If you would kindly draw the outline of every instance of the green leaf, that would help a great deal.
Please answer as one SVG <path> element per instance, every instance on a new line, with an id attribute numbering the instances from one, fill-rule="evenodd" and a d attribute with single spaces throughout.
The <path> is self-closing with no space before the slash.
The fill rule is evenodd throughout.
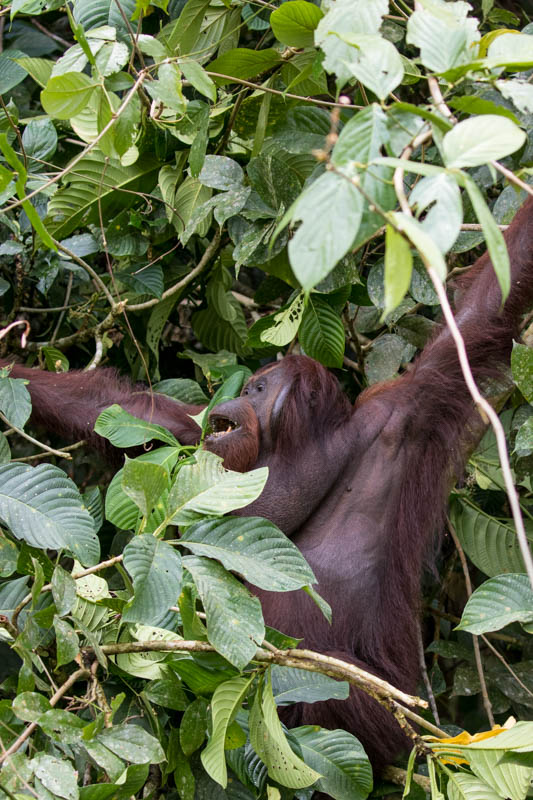
<path id="1" fill-rule="evenodd" d="M 183 688 L 182 682 L 178 675 L 170 673 L 167 677 L 152 681 L 148 683 L 142 693 L 150 702 L 163 707 L 178 711 L 184 711 L 187 707 L 188 701 Z"/>
<path id="2" fill-rule="evenodd" d="M 212 731 L 208 744 L 201 754 L 201 760 L 207 774 L 225 789 L 227 785 L 227 771 L 224 750 L 225 741 L 228 728 L 240 707 L 253 678 L 246 678 L 236 677 L 219 685 L 216 690 L 211 701 Z"/>
<path id="3" fill-rule="evenodd" d="M 56 348 L 47 346 L 42 348 L 42 353 L 44 357 L 47 369 L 52 372 L 58 373 L 61 372 L 67 372 L 69 368 L 69 363 L 68 359 L 64 354 Z"/>
<path id="4" fill-rule="evenodd" d="M 0 410 L 12 425 L 22 429 L 29 418 L 32 409 L 31 396 L 26 386 L 28 381 L 24 379 L 7 378 L 0 378 Z"/>
<path id="5" fill-rule="evenodd" d="M 399 305 L 404 298 L 409 288 L 411 282 L 413 262 L 410 244 L 406 239 L 391 226 L 387 225 L 386 232 L 385 270 L 384 277 L 385 303 L 382 320 Z"/>
<path id="6" fill-rule="evenodd" d="M 264 639 L 265 629 L 259 599 L 251 595 L 244 585 L 229 573 L 218 563 L 205 558 L 186 556 L 183 564 L 191 574 L 203 604 L 207 619 L 207 632 L 209 641 L 221 655 L 241 671 L 249 662 Z"/>
<path id="7" fill-rule="evenodd" d="M 219 85 L 224 85 L 232 82 L 232 78 L 249 79 L 270 70 L 281 63 L 280 53 L 273 49 L 255 50 L 244 48 L 236 48 L 227 52 L 208 64 L 208 74 L 217 73 L 228 77 L 220 77 L 213 75 L 215 82 Z"/>
<path id="8" fill-rule="evenodd" d="M 504 750 L 481 751 L 481 750 L 468 750 L 468 758 L 470 767 L 477 776 L 487 782 L 499 797 L 519 798 L 524 800 L 527 796 L 533 774 L 533 768 L 510 763 L 502 764 L 500 759 L 506 754 Z"/>
<path id="9" fill-rule="evenodd" d="M 325 57 L 323 64 L 325 70 L 337 76 L 337 86 L 341 86 L 349 80 L 350 74 L 345 62 L 351 59 L 353 54 L 353 48 L 342 39 L 345 34 L 378 34 L 382 21 L 382 16 L 388 13 L 389 7 L 387 0 L 336 0 L 318 25 L 315 35 L 315 42 L 323 50 Z"/>
<path id="10" fill-rule="evenodd" d="M 458 3 L 448 4 L 441 3 L 420 8 L 410 15 L 407 26 L 406 42 L 419 48 L 422 63 L 428 70 L 439 73 L 444 73 L 451 69 L 471 60 L 470 46 L 479 38 L 477 32 L 477 20 L 473 18 L 467 19 L 469 7 Z"/>
<path id="11" fill-rule="evenodd" d="M 54 569 L 51 580 L 52 594 L 58 615 L 61 616 L 68 614 L 72 609 L 76 600 L 76 583 L 71 574 L 64 569 L 58 564 Z"/>
<path id="12" fill-rule="evenodd" d="M 139 510 L 137 506 L 122 488 L 122 482 L 123 470 L 121 469 L 115 474 L 107 491 L 105 499 L 105 511 L 107 519 L 122 530 L 135 530 L 139 516 Z M 179 457 L 179 450 L 174 447 L 161 447 L 150 452 L 142 454 L 136 460 L 149 463 L 162 464 L 168 472 L 172 469 Z M 156 511 L 162 513 L 164 509 L 164 503 L 158 504 Z"/>
<path id="13" fill-rule="evenodd" d="M 31 760 L 30 765 L 33 772 L 46 789 L 51 792 L 53 797 L 63 798 L 66 800 L 76 800 L 79 796 L 79 791 L 77 783 L 77 773 L 69 762 L 44 753 L 39 753 Z"/>
<path id="14" fill-rule="evenodd" d="M 0 516 L 16 537 L 39 549 L 67 550 L 86 566 L 98 563 L 99 545 L 92 518 L 83 506 L 82 500 L 76 487 L 60 468 L 50 465 L 40 465 L 36 467 L 14 463 L 0 466 Z"/>
<path id="15" fill-rule="evenodd" d="M 164 490 L 169 488 L 169 477 L 167 469 L 159 464 L 151 462 L 144 462 L 126 457 L 122 478 L 122 489 L 134 502 L 140 510 L 143 517 L 148 517 Z"/>
<path id="16" fill-rule="evenodd" d="M 529 113 L 533 112 L 533 87 L 529 82 L 524 80 L 513 79 L 511 80 L 499 80 L 495 81 L 495 85 L 499 90 L 504 98 L 511 100 L 515 107 L 522 113 Z"/>
<path id="17" fill-rule="evenodd" d="M 488 207 L 480 189 L 468 175 L 464 174 L 462 177 L 476 216 L 482 227 L 492 264 L 494 268 L 502 294 L 502 303 L 506 300 L 510 290 L 510 261 L 504 237 Z"/>
<path id="18" fill-rule="evenodd" d="M 466 605 L 460 623 L 457 627 L 458 630 L 465 630 L 477 635 L 491 631 L 498 630 L 513 622 L 520 622 L 525 623 L 533 621 L 533 591 L 525 574 L 506 574 L 489 579 L 473 592 Z"/>
<path id="19" fill-rule="evenodd" d="M 249 504 L 258 498 L 264 488 L 268 475 L 268 468 L 264 467 L 253 470 L 245 474 L 223 469 L 221 458 L 204 450 L 196 451 L 194 464 L 187 464 L 182 467 L 174 484 L 171 489 L 168 502 L 168 522 L 174 524 L 189 524 L 197 520 L 199 515 L 208 515 L 221 516 Z"/>
<path id="20" fill-rule="evenodd" d="M 447 274 L 447 268 L 441 252 L 433 240 L 426 232 L 420 223 L 415 219 L 402 212 L 389 212 L 387 215 L 396 229 L 408 237 L 423 257 L 424 260 L 433 267 L 441 281 L 445 281 Z"/>
<path id="21" fill-rule="evenodd" d="M 460 500 L 452 505 L 451 519 L 464 550 L 473 563 L 484 573 L 490 577 L 494 577 L 503 573 L 516 573 L 524 571 L 524 563 L 512 520 L 504 521 L 494 518 L 473 504 L 470 500 L 466 501 Z"/>
<path id="22" fill-rule="evenodd" d="M 361 220 L 363 205 L 362 196 L 350 180 L 328 171 L 319 177 L 311 186 L 302 193 L 292 208 L 291 216 L 293 221 L 302 220 L 302 223 L 289 243 L 288 249 L 291 266 L 303 289 L 309 291 L 332 270 L 335 265 L 348 251 L 357 233 Z M 343 219 L 343 225 L 339 226 L 339 219 Z"/>
<path id="23" fill-rule="evenodd" d="M 454 773 L 450 772 L 447 788 L 449 800 L 501 800 L 501 796 L 492 790 L 490 786 L 483 780 L 477 776 L 465 773 Z"/>
<path id="24" fill-rule="evenodd" d="M 157 764 L 165 760 L 165 754 L 158 740 L 138 725 L 132 724 L 123 724 L 106 729 L 93 740 L 103 745 L 120 758 L 135 764 Z"/>
<path id="25" fill-rule="evenodd" d="M 50 78 L 45 88 L 41 93 L 41 102 L 45 110 L 50 116 L 60 119 L 68 119 L 76 115 L 86 107 L 97 84 L 82 72 L 70 72 L 59 76 Z"/>
<path id="26" fill-rule="evenodd" d="M 494 160 L 500 159 L 518 150 L 526 140 L 526 133 L 513 122 L 507 118 L 495 115 L 485 115 L 478 117 L 472 117 L 456 124 L 452 130 L 445 134 L 442 145 L 444 161 L 449 168 L 459 168 L 479 166 Z"/>
<path id="27" fill-rule="evenodd" d="M 43 58 L 35 58 L 21 57 L 14 59 L 16 63 L 25 70 L 38 85 L 44 88 L 51 76 L 54 62 Z M 6 51 L 7 56 L 11 51 Z"/>
<path id="28" fill-rule="evenodd" d="M 107 33 L 109 37 L 109 27 L 114 28 L 121 37 L 129 40 L 129 32 L 132 28 L 124 20 L 123 14 L 129 22 L 132 18 L 137 0 L 121 0 L 119 9 L 114 0 L 74 0 L 73 9 L 73 15 L 76 22 L 90 35 L 94 33 L 93 29 L 108 26 Z"/>
<path id="29" fill-rule="evenodd" d="M 463 219 L 461 196 L 457 183 L 452 176 L 442 173 L 440 175 L 428 176 L 417 182 L 410 194 L 409 201 L 412 207 L 416 207 L 416 215 L 418 219 L 425 211 L 424 218 L 421 223 L 422 227 L 431 237 L 443 254 L 448 252 L 458 237 Z"/>
<path id="30" fill-rule="evenodd" d="M 182 568 L 180 554 L 168 543 L 155 539 L 150 533 L 133 537 L 124 550 L 124 565 L 133 580 L 134 596 L 124 609 L 122 616 L 123 621 L 157 625 L 157 621 L 162 619 L 170 607 L 176 604 L 181 590 Z"/>
<path id="31" fill-rule="evenodd" d="M 202 22 L 203 22 L 211 0 L 187 0 L 187 1 L 176 21 L 162 30 L 159 37 L 165 44 L 169 52 L 177 53 L 183 56 L 192 52 L 200 33 Z"/>
<path id="32" fill-rule="evenodd" d="M 189 704 L 183 715 L 180 726 L 179 735 L 181 748 L 186 756 L 190 756 L 194 752 L 202 745 L 206 737 L 207 723 L 207 714 L 208 704 L 205 698 L 199 697 Z"/>
<path id="33" fill-rule="evenodd" d="M 179 65 L 185 77 L 197 91 L 209 98 L 212 102 L 216 102 L 217 96 L 216 87 L 214 83 L 200 64 L 193 60 L 188 61 L 180 61 Z"/>
<path id="34" fill-rule="evenodd" d="M 323 12 L 314 4 L 305 0 L 290 0 L 271 13 L 270 22 L 275 37 L 286 46 L 298 48 L 304 48 L 314 46 L 314 31 L 323 16 Z"/>
<path id="35" fill-rule="evenodd" d="M 305 764 L 292 750 L 287 740 L 278 717 L 269 679 L 263 686 L 262 697 L 260 692 L 257 693 L 250 715 L 250 743 L 257 754 L 266 765 L 269 777 L 281 784 L 290 788 L 302 788 L 313 785 L 322 775 Z"/>
<path id="36" fill-rule="evenodd" d="M 221 190 L 237 190 L 243 187 L 244 173 L 241 166 L 234 160 L 225 156 L 208 155 L 205 159 L 204 164 L 198 179 L 202 184 L 208 187 Z"/>
<path id="37" fill-rule="evenodd" d="M 99 415 L 95 423 L 94 429 L 96 433 L 106 438 L 116 447 L 130 447 L 144 444 L 154 439 L 161 441 L 174 446 L 180 446 L 172 434 L 163 427 L 132 416 L 118 405 L 113 404 Z"/>
<path id="38" fill-rule="evenodd" d="M 403 63 L 399 53 L 391 42 L 378 35 L 366 34 L 342 34 L 341 38 L 351 45 L 350 56 L 344 60 L 344 65 L 351 74 L 373 92 L 379 98 L 383 100 L 401 83 L 404 74 Z"/>
<path id="39" fill-rule="evenodd" d="M 53 624 L 56 636 L 57 662 L 57 668 L 72 661 L 78 656 L 80 648 L 79 639 L 73 627 L 66 621 L 55 615 Z"/>
<path id="40" fill-rule="evenodd" d="M 343 730 L 324 730 L 312 725 L 291 729 L 291 739 L 295 739 L 299 746 L 301 756 L 307 765 L 322 775 L 316 786 L 317 791 L 321 791 L 337 800 L 364 800 L 373 789 L 372 768 L 362 745 L 356 737 Z"/>
<path id="41" fill-rule="evenodd" d="M 182 87 L 181 68 L 175 63 L 168 63 L 164 62 L 158 69 L 158 80 L 147 84 L 145 88 L 154 99 L 160 100 L 170 109 L 180 114 L 184 114 L 187 107 L 187 100 L 183 94 Z"/>
<path id="42" fill-rule="evenodd" d="M 254 585 L 269 591 L 291 591 L 317 581 L 315 576 L 298 549 L 274 524 L 260 517 L 248 517 L 240 518 L 230 517 L 219 519 L 202 521 L 190 527 L 180 540 L 180 544 L 199 556 L 205 556 L 220 561 L 226 569 L 242 575 L 246 580 Z"/>
<path id="43" fill-rule="evenodd" d="M 12 709 L 16 716 L 20 719 L 27 722 L 37 722 L 51 707 L 49 700 L 41 694 L 27 691 L 29 692 L 23 692 L 15 697 L 12 704 Z"/>
<path id="44" fill-rule="evenodd" d="M 345 337 L 344 328 L 340 318 L 328 302 L 318 295 L 313 293 L 309 298 L 304 311 L 299 333 L 300 343 L 306 354 L 317 360 L 325 366 L 332 367 L 342 367 L 345 345 Z"/>
<path id="45" fill-rule="evenodd" d="M 312 672 L 302 669 L 272 665 L 271 670 L 272 691 L 277 707 L 299 702 L 313 703 L 332 699 L 339 700 L 346 700 L 349 695 L 349 684 L 344 681 L 339 681 L 317 672 Z"/>
<path id="46" fill-rule="evenodd" d="M 526 345 L 513 342 L 513 348 L 511 356 L 511 367 L 513 380 L 516 385 L 524 397 L 529 403 L 533 403 L 533 350 Z"/>
<path id="47" fill-rule="evenodd" d="M 366 165 L 380 156 L 382 148 L 388 146 L 390 136 L 387 124 L 387 116 L 378 104 L 374 103 L 353 116 L 343 128 L 332 152 L 332 162 L 350 177 L 357 175 L 362 192 L 383 210 L 392 210 L 396 204 L 396 197 L 392 183 L 392 168 L 374 165 L 370 169 L 358 168 L 357 164 Z M 354 249 L 362 244 L 383 225 L 382 215 L 370 209 L 370 203 L 364 203 L 362 218 L 359 229 L 352 244 Z"/>
<path id="48" fill-rule="evenodd" d="M 191 404 L 202 404 L 207 403 L 207 398 L 200 386 L 196 381 L 185 378 L 171 378 L 154 383 L 152 386 L 153 391 L 171 397 L 180 403 Z"/>
<path id="49" fill-rule="evenodd" d="M 115 159 L 108 159 L 100 152 L 92 151 L 77 164 L 73 174 L 68 175 L 69 184 L 56 192 L 49 202 L 47 212 L 47 222 L 51 233 L 59 239 L 66 237 L 82 224 L 86 225 L 98 221 L 100 212 L 107 218 L 131 203 L 135 190 L 149 191 L 155 179 L 155 172 L 160 166 L 148 153 L 133 165 L 127 167 L 120 165 Z M 105 182 L 101 181 L 105 169 Z M 122 193 L 122 189 L 127 190 L 126 196 Z"/>
<path id="50" fill-rule="evenodd" d="M 298 331 L 304 310 L 305 297 L 300 292 L 288 307 L 283 308 L 277 313 L 258 321 L 256 331 L 252 327 L 249 332 L 249 336 L 253 336 L 255 332 L 259 331 L 259 337 L 260 341 L 275 345 L 281 347 L 292 341 L 296 335 Z M 269 322 L 267 328 L 265 320 Z"/>

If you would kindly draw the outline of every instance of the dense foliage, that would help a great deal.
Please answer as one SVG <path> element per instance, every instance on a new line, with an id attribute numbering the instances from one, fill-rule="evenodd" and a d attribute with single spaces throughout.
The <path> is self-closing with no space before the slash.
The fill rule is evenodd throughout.
<path id="1" fill-rule="evenodd" d="M 3 304 L 3 349 L 51 372 L 109 364 L 179 401 L 211 404 L 238 393 L 247 375 L 270 358 L 299 349 L 334 370 L 353 400 L 364 387 L 399 374 L 423 346 L 440 318 L 438 298 L 426 266 L 442 281 L 461 273 L 487 245 L 504 293 L 510 270 L 501 232 L 523 200 L 533 168 L 533 32 L 528 3 L 360 0 L 119 0 L 17 0 L 0 4 L 0 230 L 0 293 Z M 306 727 L 287 732 L 278 720 L 276 705 L 347 697 L 348 683 L 288 665 L 283 653 L 298 643 L 286 632 L 265 629 L 259 602 L 235 576 L 268 590 L 308 590 L 327 616 L 329 610 L 311 587 L 314 576 L 296 548 L 272 523 L 256 518 L 223 518 L 259 496 L 267 476 L 263 468 L 242 475 L 224 471 L 215 455 L 183 447 L 166 431 L 113 407 L 99 416 L 97 431 L 120 448 L 156 441 L 163 446 L 130 460 L 111 478 L 95 456 L 80 449 L 56 451 L 64 442 L 27 438 L 31 401 L 26 385 L 4 370 L 0 378 L 0 410 L 6 431 L 0 435 L 0 649 L 2 653 L 0 716 L 0 796 L 97 800 L 139 797 L 308 800 L 316 787 L 338 800 L 395 792 L 393 784 L 375 780 L 361 745 L 350 733 Z M 524 799 L 533 774 L 533 596 L 515 533 L 493 432 L 489 430 L 471 459 L 465 483 L 453 493 L 449 530 L 437 560 L 441 579 L 427 576 L 424 635 L 428 669 L 419 693 L 432 701 L 424 717 L 452 737 L 438 743 L 428 738 L 417 781 L 407 781 L 406 797 Z M 533 535 L 533 354 L 527 346 L 528 318 L 507 383 L 492 388 L 506 433 L 526 528 Z M 521 721 L 507 730 L 472 736 L 512 717 Z"/>

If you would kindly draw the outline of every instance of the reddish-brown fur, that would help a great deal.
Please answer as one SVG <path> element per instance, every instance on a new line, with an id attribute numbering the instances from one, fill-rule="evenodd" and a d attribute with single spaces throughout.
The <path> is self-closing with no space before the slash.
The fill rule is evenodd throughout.
<path id="1" fill-rule="evenodd" d="M 257 372 L 248 382 L 242 397 L 218 407 L 214 413 L 241 425 L 232 434 L 206 441 L 206 447 L 223 456 L 227 467 L 237 469 L 269 465 L 269 479 L 262 496 L 242 513 L 260 514 L 276 522 L 299 546 L 319 578 L 319 591 L 333 607 L 333 623 L 330 627 L 307 595 L 301 592 L 278 593 L 260 592 L 267 623 L 304 639 L 305 646 L 360 664 L 409 692 L 415 689 L 418 670 L 416 635 L 421 567 L 433 534 L 441 524 L 450 480 L 460 469 L 476 415 L 462 376 L 451 337 L 445 329 L 427 347 L 412 369 L 396 381 L 363 393 L 355 409 L 351 407 L 332 374 L 306 356 L 290 356 Z M 98 412 L 112 403 L 119 403 L 130 412 L 168 427 L 185 444 L 198 439 L 198 429 L 187 415 L 198 411 L 157 394 L 153 400 L 108 370 L 57 375 L 14 367 L 13 376 L 30 378 L 35 420 L 68 437 L 85 436 L 96 442 L 92 427 Z M 480 258 L 464 291 L 457 314 L 475 376 L 480 381 L 495 375 L 507 361 L 518 319 L 533 297 L 533 202 L 530 197 L 506 234 L 512 265 L 512 289 L 502 313 L 500 292 L 487 255 Z M 291 724 L 316 723 L 328 727 L 343 727 L 359 736 L 376 767 L 392 759 L 406 742 L 392 717 L 365 694 L 353 690 L 348 701 L 296 705 L 284 713 Z"/>

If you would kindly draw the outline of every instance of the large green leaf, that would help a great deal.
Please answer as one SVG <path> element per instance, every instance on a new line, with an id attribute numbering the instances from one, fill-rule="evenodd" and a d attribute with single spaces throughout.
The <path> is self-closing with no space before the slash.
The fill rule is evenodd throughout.
<path id="1" fill-rule="evenodd" d="M 245 586 L 216 562 L 205 558 L 186 556 L 183 561 L 185 567 L 191 574 L 206 612 L 208 641 L 232 664 L 242 670 L 249 662 L 264 639 L 265 629 L 259 599 L 251 595 Z"/>
<path id="2" fill-rule="evenodd" d="M 496 115 L 483 115 L 478 117 L 472 117 L 456 124 L 444 137 L 442 146 L 444 159 L 447 166 L 453 168 L 459 168 L 479 166 L 493 160 L 502 158 L 514 152 L 522 146 L 526 140 L 526 133 L 510 120 L 504 117 Z"/>
<path id="3" fill-rule="evenodd" d="M 350 177 L 358 176 L 362 192 L 383 210 L 392 210 L 396 205 L 396 197 L 392 183 L 392 168 L 373 164 L 371 168 L 363 168 L 359 165 L 365 165 L 380 157 L 382 149 L 389 144 L 390 136 L 387 123 L 387 116 L 377 103 L 373 103 L 355 114 L 346 124 L 341 131 L 332 153 L 332 162 Z M 370 203 L 365 203 L 361 222 L 352 244 L 354 249 L 362 244 L 383 225 L 383 217 L 369 207 Z"/>
<path id="4" fill-rule="evenodd" d="M 409 199 L 411 205 L 416 208 L 417 217 L 424 215 L 421 225 L 437 245 L 443 254 L 448 252 L 458 237 L 463 218 L 461 196 L 457 183 L 452 176 L 443 173 L 439 175 L 423 177 L 414 187 Z"/>
<path id="5" fill-rule="evenodd" d="M 488 632 L 498 630 L 514 622 L 528 623 L 533 621 L 533 592 L 526 574 L 508 574 L 491 578 L 474 591 L 466 605 L 458 629 L 465 630 L 477 635 Z"/>
<path id="6" fill-rule="evenodd" d="M 335 265 L 348 251 L 355 237 L 361 221 L 363 202 L 362 196 L 350 180 L 331 172 L 327 172 L 319 177 L 311 186 L 302 193 L 292 208 L 291 216 L 293 221 L 301 220 L 302 223 L 289 243 L 288 249 L 291 265 L 295 275 L 304 289 L 309 291 L 332 270 Z M 339 226 L 339 219 L 343 219 L 343 225 Z"/>
<path id="7" fill-rule="evenodd" d="M 342 366 L 345 344 L 345 336 L 343 324 L 339 316 L 329 304 L 317 294 L 311 294 L 304 311 L 299 331 L 299 340 L 306 354 L 328 367 L 338 367 Z"/>
<path id="8" fill-rule="evenodd" d="M 68 119 L 76 115 L 86 107 L 97 84 L 83 73 L 75 72 L 70 72 L 59 76 L 50 78 L 45 88 L 41 93 L 41 100 L 43 107 L 50 116 L 60 119 Z"/>
<path id="9" fill-rule="evenodd" d="M 391 42 L 376 34 L 346 34 L 341 37 L 351 45 L 351 53 L 345 60 L 345 66 L 354 77 L 368 88 L 379 98 L 383 100 L 402 82 L 404 72 L 402 60 L 399 53 Z"/>
<path id="10" fill-rule="evenodd" d="M 125 17 L 130 21 L 136 6 L 136 0 L 121 0 L 120 7 L 112 0 L 74 0 L 73 7 L 73 14 L 75 21 L 79 23 L 85 31 L 104 26 L 110 26 L 114 28 L 124 37 L 128 37 L 131 30 L 124 18 Z"/>
<path id="11" fill-rule="evenodd" d="M 132 530 L 136 527 L 140 512 L 138 507 L 124 491 L 122 486 L 123 468 L 114 475 L 106 493 L 105 502 L 105 511 L 107 519 L 122 530 Z M 164 465 L 168 473 L 179 459 L 179 450 L 174 447 L 162 447 L 141 455 L 135 460 Z"/>
<path id="12" fill-rule="evenodd" d="M 220 516 L 248 505 L 260 496 L 268 476 L 268 468 L 264 467 L 243 473 L 223 469 L 221 458 L 209 452 L 201 450 L 195 454 L 196 463 L 183 465 L 171 490 L 168 502 L 168 522 L 174 524 L 189 524 L 197 520 L 199 515 L 209 515 Z"/>
<path id="13" fill-rule="evenodd" d="M 471 60 L 471 52 L 469 48 L 478 37 L 477 30 L 477 20 L 473 18 L 467 19 L 469 8 L 466 4 L 454 3 L 449 4 L 439 3 L 432 6 L 418 8 L 408 19 L 406 43 L 414 45 L 420 49 L 421 61 L 427 69 L 438 73 L 442 73 Z"/>
<path id="14" fill-rule="evenodd" d="M 286 2 L 271 14 L 270 21 L 274 34 L 279 41 L 288 47 L 302 48 L 311 47 L 314 43 L 314 31 L 323 16 L 323 12 L 315 5 L 305 0 L 292 0 Z"/>
<path id="15" fill-rule="evenodd" d="M 162 762 L 165 758 L 165 754 L 158 740 L 138 725 L 132 724 L 114 725 L 106 729 L 94 739 L 121 758 L 132 763 L 139 764 L 149 763 L 154 764 Z"/>
<path id="16" fill-rule="evenodd" d="M 84 565 L 92 565 L 99 561 L 99 545 L 92 518 L 83 505 L 82 499 L 74 483 L 58 468 L 48 464 L 31 467 L 27 465 L 14 463 L 0 466 L 0 516 L 16 537 L 39 549 L 67 550 Z"/>
<path id="17" fill-rule="evenodd" d="M 123 468 L 122 487 L 125 493 L 132 499 L 139 509 L 143 517 L 147 518 L 153 509 L 156 503 L 165 490 L 169 488 L 169 479 L 168 470 L 160 464 L 127 458 Z"/>
<path id="18" fill-rule="evenodd" d="M 181 588 L 182 567 L 180 554 L 170 545 L 155 538 L 150 534 L 133 537 L 124 550 L 124 565 L 133 579 L 134 596 L 124 609 L 122 615 L 123 621 L 157 625 L 159 620 L 163 619 L 169 608 L 177 603 Z"/>
<path id="19" fill-rule="evenodd" d="M 126 448 L 145 444 L 153 439 L 165 442 L 170 445 L 179 446 L 179 444 L 173 435 L 161 426 L 133 416 L 116 404 L 113 404 L 99 415 L 95 423 L 94 429 L 96 433 L 108 439 L 114 446 Z"/>
<path id="20" fill-rule="evenodd" d="M 205 769 L 212 779 L 225 788 L 227 784 L 227 770 L 224 749 L 226 735 L 228 727 L 234 718 L 253 679 L 249 678 L 236 677 L 219 685 L 215 691 L 211 701 L 212 731 L 208 744 L 201 754 L 201 760 Z"/>
<path id="21" fill-rule="evenodd" d="M 453 504 L 451 518 L 463 547 L 468 556 L 477 567 L 490 577 L 494 577 L 503 573 L 517 573 L 524 570 L 524 564 L 516 534 L 512 520 L 505 522 L 492 517 L 469 501 L 460 501 Z"/>
<path id="22" fill-rule="evenodd" d="M 250 743 L 257 754 L 267 766 L 269 777 L 285 786 L 292 788 L 302 788 L 314 784 L 321 774 L 305 764 L 291 749 L 279 720 L 269 679 L 264 686 L 262 693 L 257 693 L 250 715 Z"/>
<path id="23" fill-rule="evenodd" d="M 298 549 L 272 522 L 259 517 L 240 518 L 231 517 L 204 521 L 190 527 L 180 540 L 180 544 L 186 547 L 196 555 L 203 555 L 220 561 L 226 569 L 243 575 L 246 580 L 258 587 L 272 591 L 290 591 L 316 582 L 315 576 Z"/>
<path id="24" fill-rule="evenodd" d="M 468 758 L 471 768 L 477 776 L 487 782 L 500 797 L 511 798 L 518 800 L 525 800 L 528 793 L 533 772 L 533 768 L 512 763 L 499 763 L 506 751 L 502 750 L 468 750 Z"/>
<path id="25" fill-rule="evenodd" d="M 318 25 L 315 34 L 315 42 L 325 53 L 324 66 L 325 70 L 337 76 L 337 85 L 341 86 L 350 78 L 351 73 L 345 62 L 353 56 L 353 48 L 342 38 L 346 35 L 354 34 L 373 35 L 377 34 L 382 23 L 382 16 L 388 13 L 389 7 L 388 0 L 336 0 Z"/>
<path id="26" fill-rule="evenodd" d="M 372 768 L 362 745 L 356 737 L 344 730 L 324 730 L 310 725 L 291 730 L 291 738 L 297 741 L 303 759 L 307 765 L 322 775 L 316 786 L 317 790 L 329 795 L 337 800 L 364 800 L 373 789 Z"/>
<path id="27" fill-rule="evenodd" d="M 495 792 L 483 779 L 471 774 L 463 773 L 450 773 L 447 789 L 449 800 L 501 800 L 501 795 Z"/>
<path id="28" fill-rule="evenodd" d="M 433 267 L 439 278 L 443 281 L 446 279 L 447 269 L 444 259 L 440 250 L 430 236 L 416 219 L 402 212 L 389 212 L 389 217 L 396 229 L 408 237 L 423 257 L 425 261 Z"/>
<path id="29" fill-rule="evenodd" d="M 61 239 L 67 236 L 82 224 L 98 221 L 100 208 L 104 218 L 131 204 L 135 197 L 135 190 L 149 191 L 155 180 L 158 164 L 154 159 L 147 155 L 131 166 L 125 167 L 115 160 L 106 158 L 102 153 L 93 150 L 77 164 L 73 173 L 66 176 L 65 180 L 68 184 L 60 189 L 49 201 L 47 212 L 47 227 L 55 238 Z M 120 189 L 129 190 L 123 194 Z"/>
<path id="30" fill-rule="evenodd" d="M 249 79 L 271 69 L 281 63 L 280 54 L 274 49 L 255 50 L 244 48 L 236 48 L 225 53 L 210 63 L 207 67 L 208 73 L 218 73 L 229 77 L 223 78 L 214 76 L 215 82 L 220 85 L 231 83 L 231 77 L 242 79 Z"/>

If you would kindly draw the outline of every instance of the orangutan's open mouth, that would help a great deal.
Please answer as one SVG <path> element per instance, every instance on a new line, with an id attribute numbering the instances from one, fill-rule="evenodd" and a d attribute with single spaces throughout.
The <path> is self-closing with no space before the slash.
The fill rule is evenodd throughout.
<path id="1" fill-rule="evenodd" d="M 211 430 L 208 434 L 208 438 L 219 438 L 224 436 L 237 430 L 240 426 L 238 423 L 226 417 L 210 415 L 210 424 Z"/>

